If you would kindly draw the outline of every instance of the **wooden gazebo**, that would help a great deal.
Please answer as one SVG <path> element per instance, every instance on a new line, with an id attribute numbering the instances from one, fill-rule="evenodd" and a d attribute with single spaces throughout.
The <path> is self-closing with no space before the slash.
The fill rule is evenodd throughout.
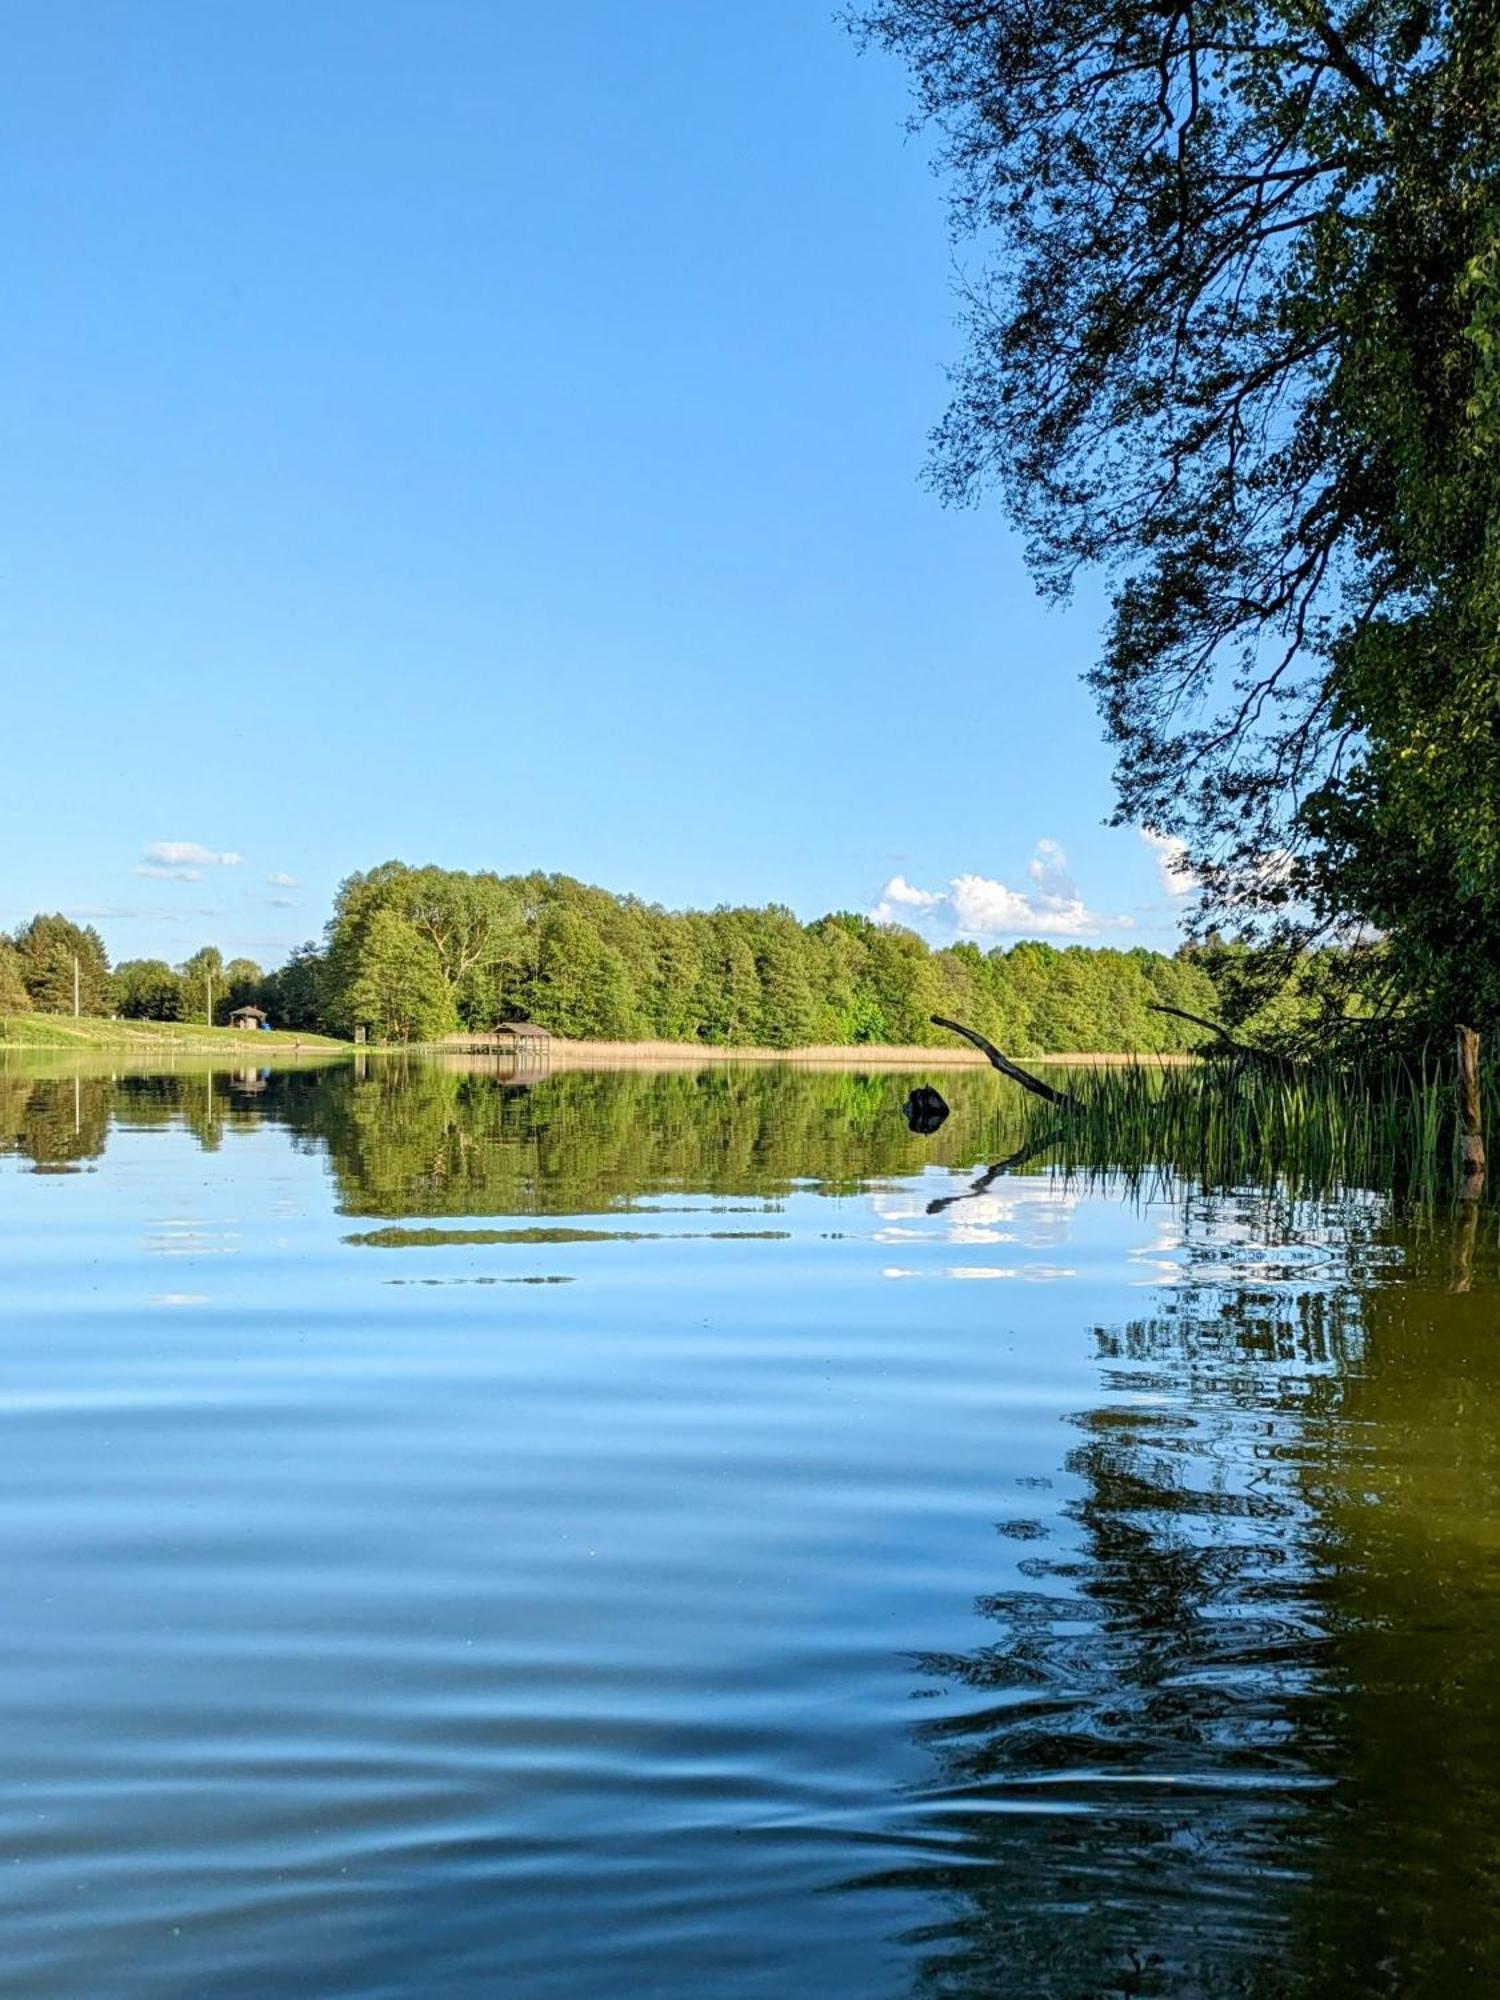
<path id="1" fill-rule="evenodd" d="M 264 1011 L 253 1005 L 245 1005 L 232 1010 L 229 1015 L 229 1025 L 233 1028 L 249 1031 L 257 1031 L 269 1025 L 269 1018 Z"/>
<path id="2" fill-rule="evenodd" d="M 551 1032 L 538 1024 L 527 1022 L 508 1022 L 500 1024 L 496 1031 L 497 1039 L 501 1047 L 511 1047 L 518 1057 L 544 1055 L 550 1046 Z"/>

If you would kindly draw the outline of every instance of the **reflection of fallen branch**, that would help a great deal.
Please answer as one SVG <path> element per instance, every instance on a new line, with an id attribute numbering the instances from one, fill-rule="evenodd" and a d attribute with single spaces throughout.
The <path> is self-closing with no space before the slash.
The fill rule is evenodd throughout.
<path id="1" fill-rule="evenodd" d="M 935 1215 L 958 1203 L 973 1199 L 986 1193 L 998 1179 L 1020 1167 L 1055 1143 L 1062 1135 L 1059 1128 L 1030 1143 L 1005 1159 L 990 1166 L 974 1182 L 970 1188 L 961 1193 L 932 1200 L 927 1206 L 926 1214 Z"/>
<path id="2" fill-rule="evenodd" d="M 931 1016 L 933 1024 L 957 1033 L 978 1048 L 998 1071 L 1025 1089 L 1064 1110 L 1075 1111 L 1081 1108 L 1076 1100 L 1065 1092 L 1060 1092 L 1024 1070 L 1004 1056 L 981 1034 L 955 1021 L 939 1016 Z"/>

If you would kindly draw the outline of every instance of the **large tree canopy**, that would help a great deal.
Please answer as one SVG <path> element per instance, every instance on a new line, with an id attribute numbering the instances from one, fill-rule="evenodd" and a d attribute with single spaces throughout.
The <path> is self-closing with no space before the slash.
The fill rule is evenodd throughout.
<path id="1" fill-rule="evenodd" d="M 998 246 L 965 292 L 969 346 L 935 444 L 935 478 L 950 498 L 1000 485 L 1045 588 L 1061 592 L 1085 564 L 1113 574 L 1113 616 L 1093 679 L 1117 750 L 1118 817 L 1183 835 L 1205 886 L 1205 922 L 1231 915 L 1289 938 L 1373 918 L 1398 931 L 1411 887 L 1382 876 L 1392 833 L 1443 847 L 1432 818 L 1456 792 L 1432 765 L 1459 719 L 1473 780 L 1495 773 L 1492 552 L 1500 94 L 1495 0 L 1157 0 L 873 0 L 859 25 L 912 67 L 922 116 L 941 129 L 958 227 Z M 1495 956 L 1494 820 L 1485 809 L 1457 865 L 1428 869 L 1429 894 L 1466 894 Z M 1413 641 L 1426 657 L 1420 682 L 1405 673 Z"/>
<path id="2" fill-rule="evenodd" d="M 80 926 L 59 913 L 36 915 L 14 935 L 13 943 L 23 981 L 32 1006 L 45 1013 L 71 1014 L 76 1006 L 83 1015 L 104 1014 L 109 1002 L 109 962 L 101 936 L 92 925 Z"/>

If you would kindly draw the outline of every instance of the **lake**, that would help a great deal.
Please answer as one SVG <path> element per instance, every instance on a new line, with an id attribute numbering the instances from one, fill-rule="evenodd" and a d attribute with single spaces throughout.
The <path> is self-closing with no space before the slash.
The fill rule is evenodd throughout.
<path id="1" fill-rule="evenodd" d="M 526 1084 L 420 1064 L 115 1075 L 0 1057 L 0 1570 L 7 1598 L 0 1651 L 0 1993 L 100 2000 L 330 1996 L 1069 1996 L 1472 1992 L 1500 1987 L 1500 1278 L 1494 1224 L 1346 1188 L 1320 1196 L 984 1168 L 1008 1152 L 1009 1087 L 988 1073 L 933 1074 L 955 1113 L 933 1139 L 908 1134 L 899 1105 L 917 1077 L 776 1069 L 558 1074 Z"/>

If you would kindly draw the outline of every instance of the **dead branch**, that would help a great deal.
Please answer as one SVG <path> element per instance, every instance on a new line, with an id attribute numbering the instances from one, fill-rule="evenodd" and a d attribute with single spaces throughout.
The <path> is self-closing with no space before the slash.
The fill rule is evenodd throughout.
<path id="1" fill-rule="evenodd" d="M 1081 1108 L 1075 1098 L 1050 1086 L 1006 1058 L 980 1033 L 944 1017 L 932 1016 L 932 1023 L 959 1035 L 978 1048 L 998 1071 L 1028 1091 L 1064 1110 L 1074 1112 Z"/>

